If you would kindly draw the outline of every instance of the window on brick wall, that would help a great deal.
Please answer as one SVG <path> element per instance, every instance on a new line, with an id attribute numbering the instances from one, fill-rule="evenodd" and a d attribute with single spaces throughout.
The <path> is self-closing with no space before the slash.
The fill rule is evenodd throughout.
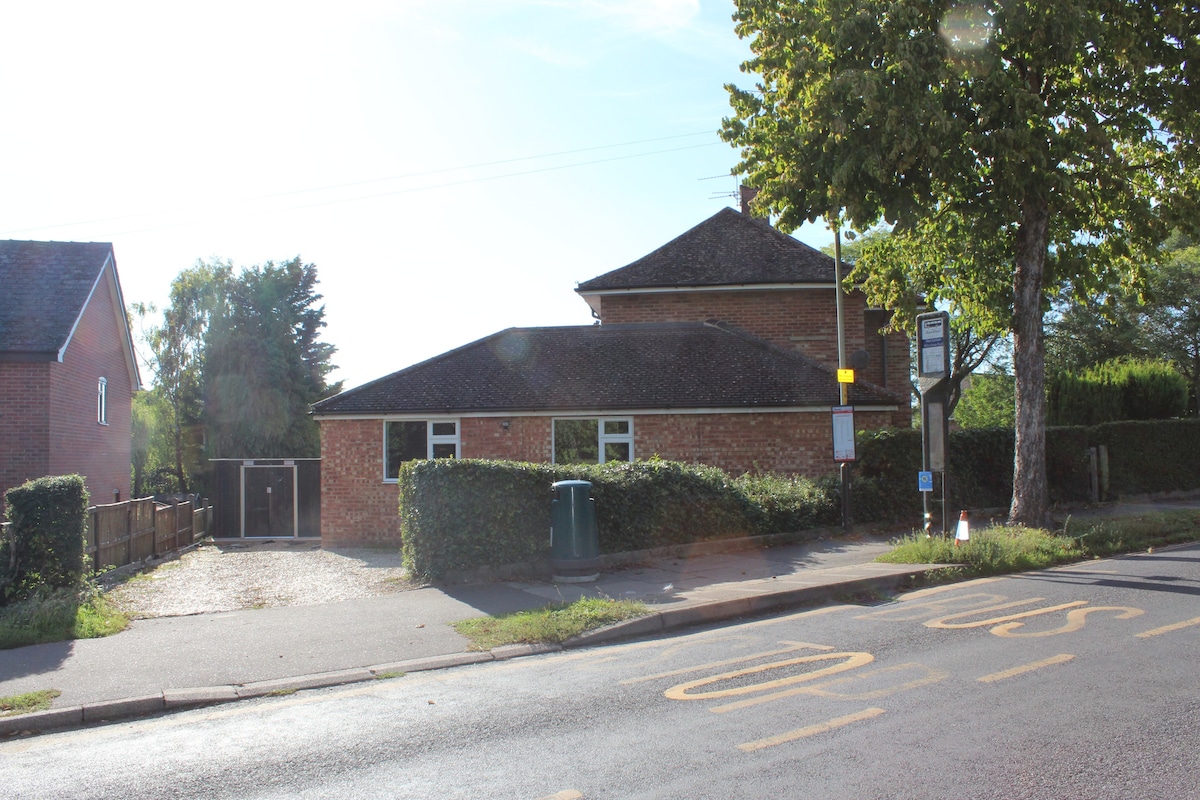
<path id="1" fill-rule="evenodd" d="M 98 381 L 97 408 L 97 420 L 99 424 L 108 425 L 107 414 L 107 379 L 101 376 Z"/>
<path id="2" fill-rule="evenodd" d="M 633 421 L 628 418 L 593 418 L 588 419 L 555 419 L 553 426 L 554 447 L 553 445 L 554 464 L 578 463 L 604 463 L 610 461 L 633 461 Z"/>
<path id="3" fill-rule="evenodd" d="M 458 420 L 405 420 L 401 421 L 385 421 L 384 426 L 384 479 L 391 482 L 397 479 L 400 466 L 404 462 L 417 459 L 458 458 L 460 445 Z"/>

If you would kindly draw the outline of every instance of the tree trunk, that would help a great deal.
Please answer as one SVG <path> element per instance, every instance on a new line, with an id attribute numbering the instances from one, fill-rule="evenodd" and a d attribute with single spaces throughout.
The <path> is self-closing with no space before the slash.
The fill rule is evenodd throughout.
<path id="1" fill-rule="evenodd" d="M 1049 520 L 1045 446 L 1045 362 L 1042 298 L 1043 277 L 1047 246 L 1048 204 L 1045 200 L 1026 200 L 1023 205 L 1020 224 L 1017 233 L 1014 285 L 1014 362 L 1016 407 L 1015 430 L 1014 487 L 1008 523 L 1036 527 L 1044 527 Z"/>

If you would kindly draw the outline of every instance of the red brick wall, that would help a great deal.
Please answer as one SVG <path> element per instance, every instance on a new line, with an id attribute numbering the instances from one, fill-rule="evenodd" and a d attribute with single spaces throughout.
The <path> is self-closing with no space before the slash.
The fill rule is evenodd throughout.
<path id="1" fill-rule="evenodd" d="M 552 458 L 552 419 L 548 417 L 511 417 L 503 420 L 494 418 L 463 418 L 460 422 L 460 458 L 480 458 L 535 462 L 549 462 Z M 509 425 L 507 432 L 502 425 L 502 421 L 507 421 Z"/>
<path id="2" fill-rule="evenodd" d="M 642 459 L 657 455 L 670 460 L 714 465 L 734 475 L 752 471 L 799 474 L 815 476 L 838 469 L 832 453 L 832 420 L 829 412 L 801 413 L 704 414 L 700 415 L 648 415 L 635 417 L 635 456 Z M 889 412 L 860 412 L 855 412 L 855 428 L 861 430 L 893 426 L 898 416 Z"/>
<path id="3" fill-rule="evenodd" d="M 829 412 L 789 413 L 643 415 L 634 417 L 635 456 L 644 460 L 658 454 L 665 459 L 716 465 L 735 475 L 752 470 L 818 475 L 837 469 L 832 457 L 832 421 Z M 321 523 L 323 546 L 368 545 L 399 545 L 398 486 L 383 481 L 383 421 L 373 420 L 322 420 Z M 460 453 L 461 457 L 547 462 L 551 459 L 551 417 L 513 417 L 506 432 L 497 418 L 464 418 L 460 420 Z M 899 412 L 855 412 L 857 430 L 909 424 L 907 410 Z"/>
<path id="4" fill-rule="evenodd" d="M 383 482 L 383 421 L 376 419 L 366 420 L 321 420 L 319 425 L 321 437 L 321 527 L 322 545 L 326 547 L 352 545 L 400 545 L 397 484 Z"/>
<path id="5" fill-rule="evenodd" d="M 606 295 L 602 297 L 600 315 L 604 324 L 723 320 L 784 349 L 798 351 L 830 367 L 837 367 L 836 301 L 832 289 L 768 290 L 674 292 Z M 907 336 L 888 335 L 887 375 L 883 375 L 884 339 L 877 332 L 887 319 L 886 313 L 867 311 L 863 294 L 852 292 L 845 297 L 847 353 L 866 348 L 871 360 L 863 379 L 894 390 L 907 392 L 908 381 Z"/>
<path id="6" fill-rule="evenodd" d="M 111 503 L 116 489 L 123 500 L 129 498 L 131 462 L 131 411 L 132 381 L 124 355 L 124 334 L 115 317 L 116 297 L 108 280 L 103 280 L 88 306 L 61 362 L 0 363 L 0 493 L 29 479 L 52 475 L 79 473 L 86 477 L 92 503 Z M 108 425 L 97 422 L 97 389 L 100 376 L 107 378 Z"/>
<path id="7" fill-rule="evenodd" d="M 50 421 L 50 474 L 80 473 L 86 477 L 92 503 L 112 503 L 116 490 L 122 499 L 128 499 L 130 492 L 132 447 L 131 434 L 132 379 L 124 353 L 124 333 L 116 317 L 118 303 L 110 280 L 104 279 L 97 288 L 84 313 L 60 364 L 51 364 Z M 100 376 L 107 379 L 107 425 L 97 422 L 97 387 Z"/>
<path id="8" fill-rule="evenodd" d="M 49 420 L 50 368 L 58 364 L 0 362 L 0 510 L 3 506 L 3 495 L 5 491 L 28 480 L 49 474 Z"/>

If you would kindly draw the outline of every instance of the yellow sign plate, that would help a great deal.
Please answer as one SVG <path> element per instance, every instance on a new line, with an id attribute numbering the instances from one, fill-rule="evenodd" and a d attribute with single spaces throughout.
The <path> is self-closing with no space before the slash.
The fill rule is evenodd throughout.
<path id="1" fill-rule="evenodd" d="M 854 384 L 854 369 L 837 369 L 837 378 L 839 383 L 850 384 Z"/>

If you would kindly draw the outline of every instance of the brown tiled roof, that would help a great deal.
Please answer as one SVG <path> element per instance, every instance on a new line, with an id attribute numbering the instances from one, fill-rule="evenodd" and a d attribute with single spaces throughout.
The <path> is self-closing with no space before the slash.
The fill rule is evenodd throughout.
<path id="1" fill-rule="evenodd" d="M 456 414 L 499 412 L 543 412 L 769 408 L 836 405 L 840 397 L 835 372 L 799 354 L 790 353 L 724 324 L 692 322 L 508 329 L 313 405 L 315 415 Z M 897 405 L 897 397 L 871 384 L 855 384 L 850 401 L 859 404 Z"/>
<path id="2" fill-rule="evenodd" d="M 713 216 L 649 254 L 626 266 L 579 284 L 576 291 L 582 294 L 601 291 L 678 287 L 727 286 L 769 284 L 832 284 L 834 279 L 834 262 L 832 258 L 801 242 L 774 229 L 765 221 L 748 216 L 730 208 L 724 208 Z"/>
<path id="3" fill-rule="evenodd" d="M 48 358 L 57 355 L 67 341 L 105 265 L 113 253 L 110 243 L 47 242 L 0 240 L 0 358 Z"/>

